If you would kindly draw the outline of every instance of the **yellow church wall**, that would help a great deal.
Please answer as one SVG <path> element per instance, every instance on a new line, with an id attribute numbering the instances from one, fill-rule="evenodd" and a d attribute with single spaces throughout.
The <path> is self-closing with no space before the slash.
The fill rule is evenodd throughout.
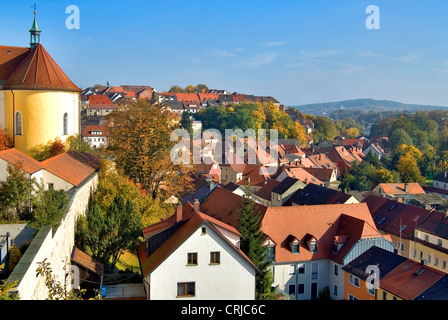
<path id="1" fill-rule="evenodd" d="M 13 92 L 9 91 L 4 91 L 5 101 L 5 130 L 8 135 L 14 142 L 14 147 L 19 150 L 25 153 L 30 154 L 31 149 L 37 145 L 46 143 L 58 137 L 63 141 L 70 136 L 79 133 L 79 94 L 71 92 L 49 91 L 15 90 Z M 13 120 L 15 112 L 21 112 L 23 121 L 23 135 L 15 135 L 13 140 Z M 68 115 L 68 135 L 63 135 L 63 119 L 66 112 Z"/>

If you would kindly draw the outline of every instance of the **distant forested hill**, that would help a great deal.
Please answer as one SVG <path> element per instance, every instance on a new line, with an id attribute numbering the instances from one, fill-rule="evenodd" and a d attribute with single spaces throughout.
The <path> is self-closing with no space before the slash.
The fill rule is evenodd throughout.
<path id="1" fill-rule="evenodd" d="M 366 120 L 370 115 L 373 116 L 379 113 L 383 116 L 387 115 L 392 116 L 398 113 L 413 113 L 420 110 L 448 110 L 448 107 L 440 106 L 421 105 L 413 104 L 406 104 L 394 101 L 367 99 L 357 99 L 353 100 L 349 100 L 336 102 L 321 103 L 296 106 L 292 106 L 304 114 L 323 115 L 328 116 L 336 120 L 340 120 L 349 117 L 349 118 Z"/>

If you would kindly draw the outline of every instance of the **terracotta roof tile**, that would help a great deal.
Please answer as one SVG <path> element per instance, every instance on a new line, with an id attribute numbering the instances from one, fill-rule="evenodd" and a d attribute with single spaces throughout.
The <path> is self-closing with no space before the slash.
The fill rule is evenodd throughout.
<path id="1" fill-rule="evenodd" d="M 31 175 L 39 171 L 43 168 L 42 164 L 38 161 L 27 155 L 14 148 L 3 151 L 0 152 L 0 158 L 4 160 L 13 165 L 20 163 L 22 164 L 22 169 L 27 173 Z"/>
<path id="2" fill-rule="evenodd" d="M 90 256 L 80 250 L 76 248 L 73 249 L 71 260 L 72 258 L 72 261 L 79 265 L 100 276 L 104 274 L 104 268 L 103 264 L 95 260 Z"/>
<path id="3" fill-rule="evenodd" d="M 57 90 L 64 91 L 81 92 L 81 89 L 74 84 L 62 70 L 45 49 L 42 44 L 38 44 L 23 60 L 5 83 L 3 89 L 10 90 Z"/>
<path id="4" fill-rule="evenodd" d="M 361 238 L 382 237 L 375 227 L 366 204 L 359 204 L 327 205 L 281 207 L 271 207 L 267 209 L 262 222 L 262 229 L 264 233 L 277 243 L 275 250 L 275 262 L 286 262 L 299 260 L 326 259 L 330 258 L 336 261 L 341 261 L 348 251 Z M 286 240 L 291 234 L 301 241 L 300 248 L 300 258 L 293 254 Z M 332 253 L 335 236 L 347 236 L 347 242 L 340 250 L 337 254 Z M 318 244 L 317 253 L 310 252 L 306 241 L 313 237 L 316 239 Z"/>
<path id="5" fill-rule="evenodd" d="M 0 80 L 6 81 L 11 75 L 18 67 L 30 52 L 30 48 L 16 47 L 4 46 L 0 46 Z"/>
<path id="6" fill-rule="evenodd" d="M 64 153 L 49 159 L 42 162 L 41 163 L 45 170 L 46 170 L 75 186 L 77 186 L 81 183 L 90 175 L 96 170 L 92 166 L 87 165 L 71 156 L 71 153 Z"/>

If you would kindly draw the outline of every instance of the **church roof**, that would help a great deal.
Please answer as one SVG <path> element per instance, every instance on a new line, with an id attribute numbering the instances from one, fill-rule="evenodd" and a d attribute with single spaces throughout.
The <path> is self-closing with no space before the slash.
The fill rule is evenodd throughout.
<path id="1" fill-rule="evenodd" d="M 68 77 L 49 54 L 42 44 L 37 44 L 23 59 L 21 63 L 16 68 L 8 78 L 3 87 L 4 90 L 53 90 L 77 92 L 81 91 Z M 3 64 L 0 64 L 0 75 L 3 71 Z M 7 58 L 4 59 L 0 55 L 0 61 L 5 60 Z M 20 57 L 24 57 L 23 53 Z"/>

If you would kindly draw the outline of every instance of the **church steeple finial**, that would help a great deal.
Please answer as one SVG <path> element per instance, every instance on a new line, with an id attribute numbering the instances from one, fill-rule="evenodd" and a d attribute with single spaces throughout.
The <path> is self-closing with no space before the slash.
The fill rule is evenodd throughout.
<path id="1" fill-rule="evenodd" d="M 30 46 L 31 50 L 34 49 L 35 46 L 40 43 L 40 35 L 41 31 L 38 26 L 36 16 L 37 13 L 36 8 L 36 4 L 34 4 L 34 18 L 32 26 L 30 30 L 29 29 L 30 35 Z"/>

